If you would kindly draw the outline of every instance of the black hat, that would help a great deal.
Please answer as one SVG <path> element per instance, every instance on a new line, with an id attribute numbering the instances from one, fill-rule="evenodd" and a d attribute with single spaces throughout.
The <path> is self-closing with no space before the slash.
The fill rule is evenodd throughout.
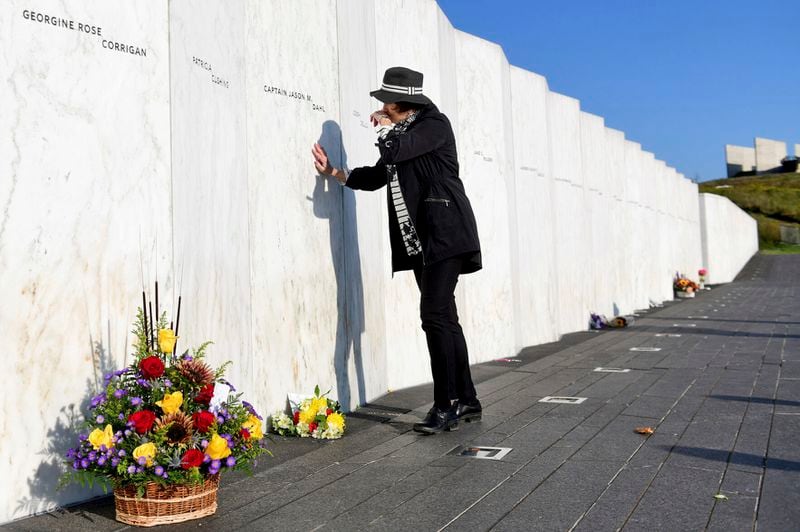
<path id="1" fill-rule="evenodd" d="M 382 102 L 387 103 L 405 102 L 409 103 L 428 104 L 432 103 L 430 99 L 423 94 L 423 74 L 403 67 L 391 67 L 385 71 L 381 88 L 370 93 L 370 95 Z"/>

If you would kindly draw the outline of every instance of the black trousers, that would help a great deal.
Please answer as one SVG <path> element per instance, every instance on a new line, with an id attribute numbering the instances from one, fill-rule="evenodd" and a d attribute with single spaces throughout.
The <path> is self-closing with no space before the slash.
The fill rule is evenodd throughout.
<path id="1" fill-rule="evenodd" d="M 456 257 L 413 269 L 421 293 L 420 308 L 420 315 L 429 350 L 434 387 L 434 402 L 437 407 L 449 408 L 451 398 L 471 403 L 477 396 L 470 374 L 467 346 L 458 318 L 454 293 L 462 265 L 462 257 Z"/>

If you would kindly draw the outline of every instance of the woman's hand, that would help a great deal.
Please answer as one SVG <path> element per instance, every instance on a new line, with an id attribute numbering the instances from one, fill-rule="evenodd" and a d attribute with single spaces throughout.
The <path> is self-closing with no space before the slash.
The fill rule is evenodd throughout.
<path id="1" fill-rule="evenodd" d="M 319 143 L 315 143 L 312 148 L 312 153 L 314 157 L 314 164 L 316 169 L 320 174 L 334 176 L 340 183 L 344 184 L 347 179 L 346 173 L 342 170 L 334 168 L 330 163 L 326 152 Z"/>
<path id="2" fill-rule="evenodd" d="M 391 119 L 381 110 L 379 110 L 374 112 L 370 115 L 370 119 L 373 127 L 380 125 L 382 126 L 387 125 L 392 125 Z"/>
<path id="3" fill-rule="evenodd" d="M 315 143 L 312 148 L 312 153 L 314 157 L 314 162 L 316 170 L 321 174 L 326 175 L 333 175 L 334 168 L 330 164 L 327 154 L 319 143 Z"/>

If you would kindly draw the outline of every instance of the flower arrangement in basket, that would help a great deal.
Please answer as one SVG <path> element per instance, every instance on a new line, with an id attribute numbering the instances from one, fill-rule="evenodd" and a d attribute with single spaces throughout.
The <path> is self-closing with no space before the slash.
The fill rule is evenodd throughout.
<path id="1" fill-rule="evenodd" d="M 143 307 L 138 311 L 133 333 L 136 337 L 134 359 L 130 366 L 105 376 L 103 389 L 90 402 L 91 413 L 86 423 L 87 431 L 79 436 L 78 445 L 66 453 L 68 469 L 61 482 L 75 481 L 91 486 L 96 482 L 106 488 L 113 486 L 117 519 L 125 523 L 142 526 L 180 522 L 213 514 L 216 509 L 216 497 L 220 472 L 239 469 L 250 470 L 257 457 L 268 452 L 264 445 L 261 417 L 223 377 L 229 362 L 214 370 L 203 360 L 209 341 L 178 356 L 175 352 L 180 315 L 180 297 L 174 332 L 165 314 L 158 315 L 158 287 L 156 283 L 156 320 L 143 293 Z M 229 387 L 229 394 L 211 406 L 212 399 L 219 390 L 217 383 Z"/>
<path id="2" fill-rule="evenodd" d="M 345 432 L 345 417 L 341 412 L 340 404 L 336 401 L 327 397 L 328 392 L 321 394 L 318 384 L 314 392 L 314 396 L 299 399 L 295 396 L 290 396 L 289 401 L 291 409 L 291 416 L 284 412 L 277 412 L 272 415 L 272 427 L 275 432 L 283 436 L 311 437 L 317 439 L 339 439 Z"/>
<path id="3" fill-rule="evenodd" d="M 687 278 L 683 274 L 677 273 L 673 285 L 675 293 L 678 298 L 691 298 L 695 296 L 695 292 L 699 289 L 699 285 Z"/>

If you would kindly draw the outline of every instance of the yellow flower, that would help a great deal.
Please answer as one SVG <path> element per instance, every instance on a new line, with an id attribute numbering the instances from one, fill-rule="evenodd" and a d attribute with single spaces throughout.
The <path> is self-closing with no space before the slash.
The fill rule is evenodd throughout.
<path id="1" fill-rule="evenodd" d="M 232 453 L 228 445 L 228 441 L 217 434 L 213 434 L 211 440 L 206 448 L 206 452 L 213 460 L 219 460 L 227 457 Z"/>
<path id="2" fill-rule="evenodd" d="M 242 424 L 242 428 L 247 430 L 250 434 L 251 438 L 256 439 L 263 439 L 262 423 L 260 419 L 254 415 L 250 415 L 248 419 Z"/>
<path id="3" fill-rule="evenodd" d="M 111 425 L 107 424 L 104 430 L 96 429 L 92 431 L 88 437 L 88 440 L 92 445 L 95 450 L 99 449 L 103 444 L 108 450 L 114 446 L 113 439 L 113 430 Z"/>
<path id="4" fill-rule="evenodd" d="M 335 427 L 339 430 L 343 432 L 345 424 L 344 416 L 341 414 L 336 412 L 332 412 L 331 414 L 327 416 L 327 425 Z"/>
<path id="5" fill-rule="evenodd" d="M 173 351 L 178 337 L 177 337 L 172 329 L 160 329 L 158 332 L 158 342 L 160 350 L 164 353 L 171 354 Z"/>
<path id="6" fill-rule="evenodd" d="M 312 399 L 310 406 L 310 410 L 316 414 L 323 415 L 326 413 L 328 405 L 326 398 L 322 397 L 317 397 Z"/>
<path id="7" fill-rule="evenodd" d="M 137 462 L 140 457 L 146 457 L 146 466 L 148 467 L 152 466 L 154 457 L 156 453 L 156 447 L 154 443 L 150 442 L 141 445 L 134 449 L 133 453 L 133 457 L 137 459 Z"/>
<path id="8" fill-rule="evenodd" d="M 165 394 L 162 400 L 155 403 L 157 405 L 162 409 L 165 414 L 171 414 L 179 411 L 183 402 L 183 396 L 181 391 L 175 391 L 177 392 Z"/>
<path id="9" fill-rule="evenodd" d="M 309 407 L 305 409 L 300 411 L 299 421 L 308 424 L 313 423 L 317 414 L 317 410 L 316 410 L 309 406 Z"/>

